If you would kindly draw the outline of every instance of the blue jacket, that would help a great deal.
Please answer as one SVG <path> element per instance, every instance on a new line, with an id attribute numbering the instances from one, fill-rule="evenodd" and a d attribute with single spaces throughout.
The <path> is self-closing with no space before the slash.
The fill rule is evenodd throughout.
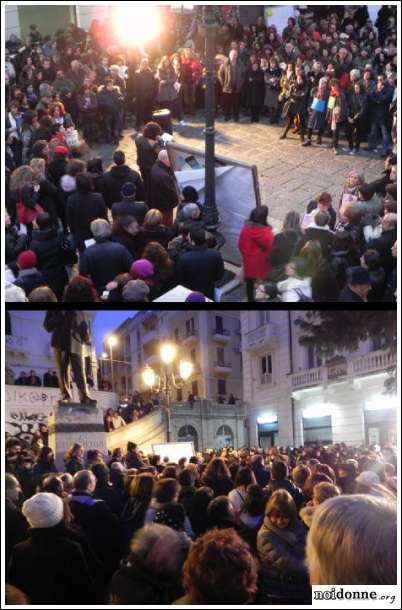
<path id="1" fill-rule="evenodd" d="M 394 88 L 386 84 L 382 91 L 375 90 L 369 97 L 371 109 L 371 117 L 373 121 L 380 122 L 388 122 L 389 116 L 389 107 L 393 98 Z"/>
<path id="2" fill-rule="evenodd" d="M 207 297 L 213 300 L 214 294 L 215 282 L 221 279 L 224 274 L 224 263 L 221 254 L 214 249 L 210 249 L 206 246 L 196 246 L 190 251 L 185 253 L 179 258 L 177 271 L 178 275 L 178 283 L 193 291 L 199 291 Z"/>

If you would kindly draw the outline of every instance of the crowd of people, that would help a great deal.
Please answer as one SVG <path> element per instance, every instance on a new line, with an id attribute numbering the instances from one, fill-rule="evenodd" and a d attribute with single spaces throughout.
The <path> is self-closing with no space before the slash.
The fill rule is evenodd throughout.
<path id="1" fill-rule="evenodd" d="M 51 37 L 43 37 L 34 25 L 24 46 L 13 35 L 6 43 L 6 299 L 10 301 L 53 302 L 103 301 L 148 302 L 160 297 L 178 285 L 190 290 L 189 301 L 215 300 L 215 289 L 227 282 L 219 235 L 209 230 L 197 190 L 191 186 L 179 188 L 154 110 L 167 108 L 185 130 L 183 116 L 203 108 L 205 86 L 204 33 L 201 21 L 195 17 L 186 36 L 177 26 L 148 49 L 121 52 L 108 20 L 102 26 L 95 20 L 88 32 L 74 26 Z M 242 25 L 237 17 L 220 11 L 216 45 L 216 114 L 227 120 L 238 120 L 242 113 L 256 122 L 265 113 L 272 124 L 284 120 L 283 140 L 291 129 L 300 135 L 303 146 L 310 146 L 315 132 L 319 147 L 328 134 L 333 150 L 339 152 L 339 136 L 345 134 L 350 155 L 356 155 L 365 140 L 373 154 L 379 153 L 377 137 L 381 134 L 385 173 L 367 185 L 363 175 L 349 174 L 339 202 L 332 207 L 328 193 L 320 193 L 300 219 L 294 210 L 285 215 L 283 230 L 275 236 L 268 224 L 268 208 L 261 206 L 252 211 L 239 239 L 248 300 L 315 301 L 395 301 L 396 284 L 396 101 L 397 97 L 396 7 L 383 6 L 374 25 L 366 7 L 315 7 L 298 12 L 280 35 L 274 25 L 267 27 L 262 17 L 252 26 Z M 137 171 L 126 164 L 125 153 L 117 148 L 125 126 L 136 126 Z M 116 146 L 112 166 L 107 172 L 103 160 L 90 151 L 100 142 Z"/>
<path id="2" fill-rule="evenodd" d="M 41 604 L 207 604 L 214 603 L 311 604 L 311 585 L 395 585 L 397 581 L 396 449 L 391 445 L 380 446 L 313 445 L 296 448 L 287 447 L 205 450 L 175 463 L 163 456 L 143 454 L 133 442 L 107 456 L 95 449 L 87 450 L 77 443 L 66 452 L 63 469 L 56 467 L 52 450 L 45 444 L 35 449 L 33 464 L 26 455 L 30 451 L 15 437 L 6 441 L 6 527 L 7 603 Z"/>

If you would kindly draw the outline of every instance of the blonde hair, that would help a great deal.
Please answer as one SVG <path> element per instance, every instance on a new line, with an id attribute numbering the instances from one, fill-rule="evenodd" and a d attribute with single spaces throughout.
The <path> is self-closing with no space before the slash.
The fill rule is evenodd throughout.
<path id="1" fill-rule="evenodd" d="M 337 496 L 326 501 L 316 509 L 307 539 L 306 558 L 312 585 L 395 585 L 397 581 L 397 516 L 396 503 L 367 495 Z"/>
<path id="2" fill-rule="evenodd" d="M 32 170 L 34 175 L 34 179 L 39 180 L 43 180 L 45 177 L 46 163 L 44 159 L 40 158 L 34 158 L 30 161 L 30 165 L 29 165 Z"/>
<path id="3" fill-rule="evenodd" d="M 144 220 L 144 226 L 145 228 L 149 227 L 153 227 L 157 226 L 161 224 L 163 219 L 162 213 L 157 209 L 150 209 L 146 214 Z"/>
<path id="4" fill-rule="evenodd" d="M 318 503 L 316 504 L 321 504 L 325 501 L 333 497 L 336 497 L 340 495 L 340 491 L 338 487 L 334 484 L 325 482 L 322 482 L 315 485 L 313 489 L 313 499 Z"/>
<path id="5" fill-rule="evenodd" d="M 27 186 L 32 186 L 34 178 L 34 173 L 32 169 L 29 165 L 23 165 L 18 168 L 11 174 L 10 183 L 10 191 L 17 191 L 22 189 Z"/>

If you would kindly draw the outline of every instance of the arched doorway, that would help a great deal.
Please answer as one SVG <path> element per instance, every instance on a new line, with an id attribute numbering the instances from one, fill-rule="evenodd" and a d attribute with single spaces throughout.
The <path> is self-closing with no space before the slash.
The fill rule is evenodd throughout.
<path id="1" fill-rule="evenodd" d="M 232 429 L 226 425 L 222 425 L 217 429 L 215 437 L 215 442 L 216 448 L 221 449 L 221 448 L 233 446 L 233 441 L 234 439 Z"/>
<path id="2" fill-rule="evenodd" d="M 198 451 L 198 435 L 196 430 L 193 426 L 189 425 L 185 425 L 180 428 L 178 432 L 178 437 L 177 437 L 179 442 L 193 442 L 195 451 Z"/>

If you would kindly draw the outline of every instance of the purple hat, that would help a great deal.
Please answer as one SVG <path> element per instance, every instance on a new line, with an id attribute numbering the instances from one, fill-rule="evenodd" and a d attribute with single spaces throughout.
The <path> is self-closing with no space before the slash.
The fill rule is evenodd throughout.
<path id="1" fill-rule="evenodd" d="M 206 298 L 202 293 L 198 292 L 191 292 L 187 297 L 185 300 L 185 302 L 205 302 L 206 300 Z"/>
<path id="2" fill-rule="evenodd" d="M 154 267 L 152 263 L 146 259 L 139 259 L 133 263 L 130 270 L 130 274 L 136 279 L 145 279 L 154 276 Z"/>

